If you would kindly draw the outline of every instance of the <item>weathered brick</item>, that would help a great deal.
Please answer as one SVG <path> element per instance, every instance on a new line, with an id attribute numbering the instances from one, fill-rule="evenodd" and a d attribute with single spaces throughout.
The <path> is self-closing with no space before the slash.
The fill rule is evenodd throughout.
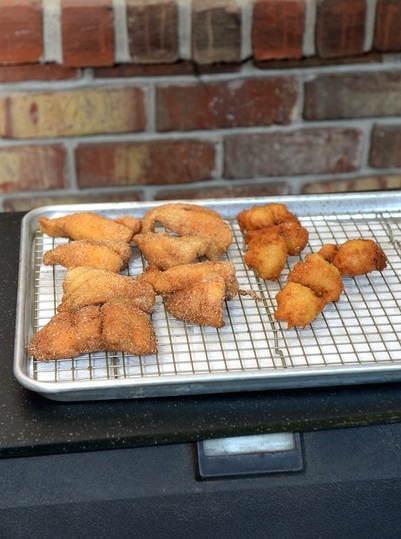
<path id="1" fill-rule="evenodd" d="M 195 182 L 201 180 L 206 180 L 212 177 L 215 165 L 215 149 L 213 143 L 195 140 L 175 141 L 154 141 L 148 142 L 116 143 L 105 144 L 80 144 L 76 151 L 76 165 L 79 188 L 95 188 L 101 186 L 115 186 L 161 184 L 178 184 Z"/>
<path id="2" fill-rule="evenodd" d="M 63 58 L 63 64 L 70 66 L 105 66 L 114 64 L 114 30 L 113 21 L 112 0 L 61 0 L 61 27 Z"/>
<path id="3" fill-rule="evenodd" d="M 13 64 L 34 62 L 39 60 L 43 53 L 42 1 L 43 0 L 19 0 L 16 2 L 13 0 L 5 0 L 1 2 L 0 17 L 0 63 L 9 64 Z"/>
<path id="4" fill-rule="evenodd" d="M 397 71 L 377 72 L 366 73 L 321 75 L 305 84 L 304 118 L 310 120 L 352 118 L 356 118 L 397 115 L 401 115 L 401 102 L 400 98 L 401 86 L 401 73 Z"/>
<path id="5" fill-rule="evenodd" d="M 373 45 L 375 49 L 382 51 L 401 51 L 401 2 L 398 0 L 377 0 L 375 24 L 374 42 Z"/>
<path id="6" fill-rule="evenodd" d="M 240 126 L 251 126 L 277 124 L 287 124 L 291 122 L 295 112 L 297 101 L 297 83 L 293 78 L 277 77 L 264 79 L 234 80 L 225 82 L 203 83 L 198 83 L 183 85 L 164 85 L 157 88 L 156 99 L 157 129 L 161 131 L 224 128 Z"/>
<path id="7" fill-rule="evenodd" d="M 324 58 L 358 55 L 363 53 L 364 47 L 366 16 L 366 0 L 317 0 L 317 7 L 316 36 L 316 44 L 318 55 Z"/>
<path id="8" fill-rule="evenodd" d="M 371 145 L 369 161 L 370 166 L 377 168 L 401 167 L 401 125 L 375 125 L 372 131 L 371 138 Z"/>
<path id="9" fill-rule="evenodd" d="M 239 62 L 241 59 L 241 14 L 239 6 L 232 0 L 193 0 L 192 9 L 192 57 L 194 61 L 200 64 L 211 64 L 219 62 Z"/>
<path id="10" fill-rule="evenodd" d="M 357 128 L 327 128 L 299 129 L 292 131 L 252 134 L 243 134 L 227 136 L 225 140 L 225 177 L 237 179 L 242 178 L 252 178 L 270 176 L 301 175 L 316 173 L 337 173 L 355 171 L 360 167 L 361 157 L 362 134 Z"/>
<path id="11" fill-rule="evenodd" d="M 323 181 L 317 181 L 306 184 L 305 183 L 302 189 L 302 194 L 317 194 L 366 191 L 378 191 L 392 189 L 397 189 L 401 188 L 401 175 L 385 175 L 381 176 L 361 177 L 343 180 L 339 179 L 335 179 Z"/>
<path id="12" fill-rule="evenodd" d="M 255 0 L 253 11 L 252 38 L 253 53 L 256 60 L 259 61 L 275 59 L 298 59 L 302 57 L 303 40 L 305 23 L 305 17 L 306 9 L 305 0 Z"/>
<path id="13" fill-rule="evenodd" d="M 43 146 L 37 145 L 24 145 L 26 146 L 4 147 L 0 149 L 0 193 L 9 193 L 21 191 L 64 188 L 67 186 L 66 165 L 66 157 L 64 148 L 60 145 L 47 145 Z"/>
<path id="14" fill-rule="evenodd" d="M 161 190 L 156 193 L 155 198 L 157 200 L 192 199 L 192 200 L 214 198 L 212 199 L 248 197 L 279 196 L 289 194 L 289 187 L 287 182 L 283 181 L 279 182 L 270 182 L 263 185 L 259 184 L 253 184 L 249 183 L 241 185 L 234 185 L 230 184 L 226 186 L 210 186 L 210 184 L 200 188 L 195 188 L 167 190 Z"/>
<path id="15" fill-rule="evenodd" d="M 139 131 L 144 129 L 146 122 L 143 91 L 135 87 L 116 88 L 79 89 L 67 91 L 39 93 L 13 93 L 0 97 L 0 134 L 9 138 L 28 138 L 59 137 L 103 133 L 117 133 Z"/>
<path id="16" fill-rule="evenodd" d="M 81 74 L 81 70 L 56 64 L 26 64 L 20 65 L 0 66 L 0 83 L 12 83 L 26 81 L 49 81 L 73 79 L 77 79 Z"/>
<path id="17" fill-rule="evenodd" d="M 127 22 L 129 42 L 129 50 L 133 61 L 137 63 L 171 63 L 177 61 L 178 57 L 178 11 L 177 4 L 172 0 L 127 0 Z"/>

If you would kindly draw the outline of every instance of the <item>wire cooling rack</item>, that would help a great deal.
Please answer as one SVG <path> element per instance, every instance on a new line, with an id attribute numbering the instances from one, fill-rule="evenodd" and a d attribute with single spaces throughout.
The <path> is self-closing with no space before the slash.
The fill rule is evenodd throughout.
<path id="1" fill-rule="evenodd" d="M 120 352 L 96 353 L 44 363 L 28 357 L 26 365 L 27 376 L 43 390 L 46 384 L 52 387 L 53 398 L 61 398 L 65 389 L 69 399 L 89 398 L 128 397 L 227 391 L 379 381 L 394 377 L 400 378 L 401 359 L 399 334 L 401 329 L 401 271 L 400 242 L 401 212 L 381 212 L 342 213 L 334 215 L 320 213 L 300 217 L 301 224 L 309 231 L 309 242 L 300 257 L 289 257 L 279 282 L 261 281 L 243 262 L 245 248 L 243 236 L 234 217 L 227 220 L 233 230 L 234 240 L 226 256 L 235 266 L 240 288 L 253 294 L 240 295 L 225 303 L 224 328 L 202 327 L 176 320 L 164 308 L 161 299 L 157 299 L 152 321 L 158 340 L 158 354 L 146 356 L 135 356 Z M 383 249 L 388 259 L 386 270 L 354 278 L 344 278 L 344 291 L 338 303 L 330 303 L 309 327 L 288 329 L 285 324 L 274 320 L 275 296 L 286 282 L 286 276 L 295 263 L 311 252 L 316 252 L 325 243 L 340 244 L 349 239 L 359 237 L 374 239 Z M 33 334 L 45 325 L 55 313 L 61 298 L 65 270 L 59 266 L 43 266 L 42 261 L 43 253 L 68 240 L 50 238 L 37 231 L 33 240 L 34 268 Z M 138 250 L 134 247 L 127 273 L 134 277 L 143 271 L 145 264 Z"/>

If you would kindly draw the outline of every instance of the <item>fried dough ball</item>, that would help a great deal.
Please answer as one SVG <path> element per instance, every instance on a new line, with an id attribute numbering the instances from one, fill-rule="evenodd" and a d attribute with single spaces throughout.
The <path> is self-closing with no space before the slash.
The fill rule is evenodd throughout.
<path id="1" fill-rule="evenodd" d="M 305 247 L 307 243 L 309 235 L 308 231 L 296 221 L 287 221 L 282 223 L 270 225 L 264 228 L 248 231 L 245 236 L 245 242 L 248 246 L 253 241 L 269 241 L 269 239 L 279 236 L 283 237 L 286 243 L 288 255 L 294 256 L 295 255 L 299 255 Z"/>
<path id="2" fill-rule="evenodd" d="M 282 272 L 288 257 L 287 246 L 283 237 L 279 236 L 273 236 L 270 240 L 262 241 L 259 239 L 255 239 L 250 242 L 248 251 L 244 254 L 244 261 L 250 269 L 254 269 L 260 278 L 273 281 L 278 279 Z"/>
<path id="3" fill-rule="evenodd" d="M 261 206 L 256 205 L 249 209 L 241 211 L 237 216 L 237 220 L 242 231 L 246 232 L 263 228 L 272 225 L 290 221 L 299 222 L 297 217 L 292 213 L 290 212 L 285 204 L 277 203 L 268 203 L 267 205 Z"/>
<path id="4" fill-rule="evenodd" d="M 155 231 L 155 227 L 157 223 L 161 223 L 165 228 L 181 236 L 197 236 L 209 241 L 209 247 L 204 255 L 210 260 L 215 260 L 219 258 L 221 254 L 225 252 L 231 244 L 233 239 L 231 228 L 227 225 L 219 214 L 214 210 L 198 205 L 183 203 L 169 203 L 154 208 L 148 211 L 143 218 L 141 224 L 141 232 L 146 233 Z"/>
<path id="5" fill-rule="evenodd" d="M 380 246 L 370 239 L 352 239 L 347 241 L 339 247 L 338 251 L 334 257 L 333 262 L 343 276 L 352 277 L 365 274 L 375 270 L 382 271 L 387 266 L 387 258 Z"/>
<path id="6" fill-rule="evenodd" d="M 287 278 L 287 282 L 293 282 L 301 284 L 310 288 L 315 292 L 315 294 L 322 298 L 325 303 L 338 301 L 344 288 L 340 273 L 336 267 L 325 259 L 318 253 L 314 253 L 306 256 L 304 261 L 299 261 L 289 273 Z"/>
<path id="7" fill-rule="evenodd" d="M 333 262 L 334 258 L 338 251 L 338 246 L 334 244 L 324 244 L 317 253 L 324 258 L 324 259 L 331 263 Z"/>
<path id="8" fill-rule="evenodd" d="M 311 289 L 299 283 L 289 282 L 284 287 L 276 296 L 277 304 L 277 308 L 274 314 L 274 318 L 278 321 L 288 322 L 288 329 L 297 326 L 304 327 L 310 324 L 322 311 L 325 305 L 325 301 L 320 297 Z"/>

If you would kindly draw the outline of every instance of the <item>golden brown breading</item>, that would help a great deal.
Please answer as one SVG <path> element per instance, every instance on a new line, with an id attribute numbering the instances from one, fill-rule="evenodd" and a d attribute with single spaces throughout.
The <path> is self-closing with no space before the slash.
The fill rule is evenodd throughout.
<path id="1" fill-rule="evenodd" d="M 148 315 L 137 307 L 130 301 L 116 300 L 103 304 L 100 309 L 102 320 L 102 337 L 103 341 L 102 350 L 109 351 L 118 351 L 138 355 L 143 355 L 156 353 L 157 349 L 155 332 Z"/>
<path id="2" fill-rule="evenodd" d="M 218 275 L 212 275 L 185 288 L 164 296 L 164 303 L 167 311 L 177 319 L 202 326 L 209 326 L 217 328 L 222 328 L 225 324 L 223 318 L 226 289 L 224 278 Z"/>
<path id="3" fill-rule="evenodd" d="M 114 222 L 121 224 L 127 227 L 132 230 L 133 234 L 134 235 L 139 233 L 141 228 L 141 220 L 133 216 L 128 215 L 118 218 L 114 219 Z"/>
<path id="4" fill-rule="evenodd" d="M 208 208 L 192 204 L 182 203 L 168 203 L 154 208 L 148 211 L 143 218 L 141 224 L 141 233 L 154 232 L 157 223 L 159 223 L 169 230 L 181 236 L 197 236 L 205 239 L 210 242 L 209 247 L 205 254 L 208 259 L 213 260 L 218 259 L 228 248 L 231 244 L 233 239 L 232 232 L 230 228 L 218 213 Z"/>
<path id="5" fill-rule="evenodd" d="M 113 299 L 127 298 L 132 300 L 137 307 L 148 313 L 153 313 L 155 298 L 155 293 L 152 286 L 144 280 L 135 279 L 129 276 L 117 274 L 106 270 L 86 267 L 78 267 L 68 271 L 63 283 L 63 293 L 62 300 L 57 309 L 60 313 L 67 310 L 75 310 L 87 305 L 105 303 Z"/>
<path id="6" fill-rule="evenodd" d="M 387 264 L 387 258 L 380 246 L 370 239 L 351 239 L 341 245 L 333 259 L 333 263 L 339 270 L 343 276 L 351 277 L 368 273 L 376 270 L 380 271 L 384 270 Z"/>
<path id="7" fill-rule="evenodd" d="M 338 251 L 338 246 L 334 244 L 324 244 L 317 253 L 324 258 L 324 259 L 331 263 L 333 262 L 335 256 Z"/>
<path id="8" fill-rule="evenodd" d="M 238 294 L 239 287 L 235 274 L 235 267 L 231 262 L 215 261 L 198 262 L 199 263 L 176 266 L 164 271 L 162 271 L 154 267 L 148 267 L 144 273 L 138 276 L 138 280 L 142 280 L 146 281 L 152 285 L 156 293 L 165 295 L 188 287 L 196 283 L 213 275 L 219 275 L 224 278 L 225 286 L 225 295 L 228 300 Z"/>
<path id="9" fill-rule="evenodd" d="M 245 241 L 249 248 L 250 243 L 256 241 L 266 243 L 271 239 L 280 236 L 285 240 L 287 248 L 288 255 L 294 256 L 295 255 L 299 255 L 305 247 L 307 243 L 309 235 L 308 231 L 297 222 L 295 220 L 271 225 L 266 227 L 246 232 Z"/>
<path id="10" fill-rule="evenodd" d="M 277 203 L 269 203 L 262 206 L 256 205 L 246 210 L 241 211 L 237 216 L 237 220 L 242 231 L 246 232 L 285 222 L 293 221 L 299 223 L 298 219 L 294 214 L 290 212 L 285 204 Z"/>
<path id="11" fill-rule="evenodd" d="M 149 265 L 155 266 L 163 270 L 170 268 L 177 265 L 188 264 L 194 261 L 196 258 L 204 256 L 209 249 L 211 243 L 208 239 L 195 236 L 174 236 L 165 232 L 156 233 L 154 232 L 148 232 L 135 235 L 133 240 L 138 246 Z"/>
<path id="12" fill-rule="evenodd" d="M 317 296 L 313 290 L 299 283 L 291 282 L 286 284 L 282 290 L 276 296 L 277 304 L 277 308 L 274 314 L 274 318 L 279 321 L 287 322 L 289 329 L 296 326 L 304 327 L 310 324 L 322 311 L 325 305 L 323 298 Z"/>
<path id="13" fill-rule="evenodd" d="M 43 257 L 43 263 L 46 265 L 53 265 L 58 264 L 68 268 L 73 268 L 79 266 L 83 266 L 100 268 L 115 272 L 119 272 L 126 268 L 131 255 L 131 248 L 128 243 L 120 241 L 77 240 L 66 244 L 60 245 L 45 253 Z"/>
<path id="14" fill-rule="evenodd" d="M 71 214 L 56 218 L 43 217 L 39 219 L 40 228 L 42 232 L 52 237 L 65 237 L 74 240 L 88 239 L 95 240 L 115 240 L 129 242 L 134 234 L 133 229 L 113 220 L 91 212 L 83 212 Z"/>
<path id="15" fill-rule="evenodd" d="M 330 263 L 317 253 L 313 253 L 306 256 L 304 261 L 298 262 L 290 272 L 287 278 L 287 282 L 295 282 L 311 288 L 318 296 L 322 298 L 325 303 L 338 301 L 344 288 L 340 273 L 336 267 Z"/>
<path id="16" fill-rule="evenodd" d="M 275 236 L 265 243 L 256 238 L 249 243 L 249 248 L 244 257 L 244 261 L 250 269 L 254 269 L 260 278 L 273 281 L 278 279 L 280 276 L 287 260 L 288 254 L 285 240 L 280 236 Z"/>
<path id="17" fill-rule="evenodd" d="M 102 349 L 102 330 L 99 306 L 91 305 L 76 311 L 58 313 L 38 332 L 33 336 L 28 346 L 28 353 L 40 361 L 48 361 L 56 359 L 70 358 L 83 354 L 97 351 Z"/>

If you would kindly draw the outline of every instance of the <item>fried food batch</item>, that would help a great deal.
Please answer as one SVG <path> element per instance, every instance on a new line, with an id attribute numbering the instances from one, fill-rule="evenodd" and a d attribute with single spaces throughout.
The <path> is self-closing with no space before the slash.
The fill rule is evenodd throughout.
<path id="1" fill-rule="evenodd" d="M 167 203 L 149 210 L 142 219 L 140 234 L 135 235 L 133 239 L 143 254 L 149 265 L 153 265 L 163 270 L 168 269 L 176 265 L 188 264 L 203 256 L 209 260 L 217 260 L 231 245 L 233 238 L 231 229 L 217 212 L 211 209 L 197 205 L 185 203 Z M 162 232 L 157 232 L 157 226 L 164 228 Z"/>
<path id="2" fill-rule="evenodd" d="M 163 271 L 155 267 L 148 267 L 146 271 L 137 278 L 151 284 L 156 293 L 162 296 L 166 310 L 179 320 L 203 326 L 219 328 L 224 326 L 224 300 L 231 300 L 239 291 L 238 282 L 236 278 L 234 265 L 230 262 L 216 261 L 206 261 L 192 264 L 179 265 Z"/>
<path id="3" fill-rule="evenodd" d="M 289 256 L 299 255 L 305 247 L 309 236 L 308 232 L 300 223 L 297 217 L 283 204 L 270 203 L 263 206 L 255 206 L 238 214 L 237 219 L 240 228 L 244 234 L 247 250 L 244 256 L 244 261 L 250 269 L 254 269 L 258 276 L 263 279 L 274 281 L 280 277 Z"/>
<path id="4" fill-rule="evenodd" d="M 286 284 L 276 296 L 277 308 L 274 314 L 275 320 L 287 322 L 289 328 L 297 326 L 304 327 L 312 322 L 323 310 L 328 303 L 338 301 L 344 289 L 343 277 L 353 277 L 359 275 L 363 275 L 372 271 L 381 271 L 385 269 L 387 262 L 387 258 L 380 246 L 370 239 L 353 239 L 347 241 L 339 247 L 333 244 L 323 245 L 319 252 L 306 255 L 305 260 L 297 263 L 288 275 Z"/>

